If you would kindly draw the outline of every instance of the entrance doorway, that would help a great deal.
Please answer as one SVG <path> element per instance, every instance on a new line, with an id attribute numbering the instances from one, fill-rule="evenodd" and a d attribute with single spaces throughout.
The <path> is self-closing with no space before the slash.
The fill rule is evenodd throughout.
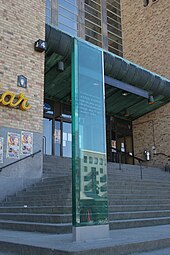
<path id="1" fill-rule="evenodd" d="M 64 106 L 58 103 L 51 101 L 48 100 L 45 104 L 47 104 L 45 106 L 43 124 L 44 154 L 49 155 L 53 155 L 63 157 L 71 157 L 72 155 L 72 126 L 71 115 L 70 111 L 65 111 L 66 109 L 68 110 L 69 108 L 68 106 L 64 107 Z"/>
<path id="2" fill-rule="evenodd" d="M 124 120 L 110 116 L 106 117 L 107 122 L 106 127 L 107 147 L 107 155 L 108 161 L 118 163 L 121 161 L 121 163 L 128 164 L 134 164 L 133 159 L 134 158 L 129 157 L 127 153 L 132 153 L 133 155 L 133 143 L 132 128 L 132 124 L 130 121 Z"/>
<path id="3" fill-rule="evenodd" d="M 62 104 L 49 100 L 46 101 L 47 106 L 44 111 L 44 154 L 57 156 L 64 157 L 72 157 L 72 125 L 71 110 L 71 106 Z M 107 156 L 107 160 L 111 162 L 119 163 L 120 162 L 126 164 L 133 164 L 133 158 L 128 156 L 127 153 L 133 153 L 133 144 L 132 127 L 132 123 L 129 121 L 121 119 L 111 116 L 106 116 L 106 122 Z M 121 159 L 117 151 L 121 151 Z"/>

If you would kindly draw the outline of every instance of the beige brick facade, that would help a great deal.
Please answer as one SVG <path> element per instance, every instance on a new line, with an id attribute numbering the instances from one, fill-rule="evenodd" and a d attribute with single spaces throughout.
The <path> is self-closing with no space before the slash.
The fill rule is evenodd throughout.
<path id="1" fill-rule="evenodd" d="M 124 57 L 131 61 L 144 67 L 147 69 L 157 73 L 158 74 L 170 78 L 170 66 L 169 68 L 170 50 L 169 44 L 170 38 L 170 20 L 169 16 L 170 10 L 170 0 L 160 0 L 153 5 L 151 0 L 150 3 L 147 7 L 143 7 L 143 0 L 121 0 L 122 12 L 122 19 L 123 41 L 123 47 Z"/>
<path id="2" fill-rule="evenodd" d="M 147 163 L 150 165 L 163 166 L 165 166 L 167 162 L 168 164 L 168 158 L 164 155 L 169 155 L 170 157 L 170 103 L 138 119 L 133 122 L 133 130 L 134 146 L 135 154 L 140 157 L 143 157 L 144 153 L 144 150 L 149 150 L 151 154 L 151 161 Z"/>
<path id="3" fill-rule="evenodd" d="M 166 77 L 170 79 L 170 64 L 169 66 L 170 52 L 169 42 L 170 40 L 170 20 L 169 16 L 170 10 L 170 0 L 160 0 L 153 5 L 151 0 L 150 3 L 147 7 L 143 7 L 143 0 L 134 0 L 130 1 L 126 0 L 121 0 L 122 10 L 122 17 L 123 39 L 124 57 L 150 70 Z M 145 149 L 151 150 L 152 159 L 148 164 L 153 165 L 163 166 L 168 162 L 169 162 L 167 157 L 161 154 L 153 155 L 154 151 L 153 152 L 154 145 L 156 149 L 156 153 L 163 153 L 170 156 L 170 103 L 155 111 L 140 118 L 133 122 L 134 146 L 135 154 L 142 157 Z"/>
<path id="4" fill-rule="evenodd" d="M 44 82 L 44 53 L 39 53 L 34 51 L 34 42 L 38 39 L 45 39 L 45 0 L 34 0 L 30 1 L 22 0 L 0 0 L 0 25 L 1 29 L 0 36 L 0 63 L 1 61 L 0 70 L 0 92 L 1 94 L 7 91 L 10 91 L 16 94 L 23 92 L 28 99 L 28 101 L 31 105 L 31 109 L 27 111 L 23 111 L 16 109 L 3 106 L 0 106 L 0 126 L 37 132 L 42 132 L 43 102 Z M 24 75 L 28 81 L 28 88 L 26 89 L 17 86 L 17 75 Z"/>

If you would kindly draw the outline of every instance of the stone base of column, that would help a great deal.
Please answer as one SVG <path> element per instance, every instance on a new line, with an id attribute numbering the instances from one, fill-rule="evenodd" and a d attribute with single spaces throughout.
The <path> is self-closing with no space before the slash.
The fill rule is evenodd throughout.
<path id="1" fill-rule="evenodd" d="M 100 239 L 105 239 L 109 238 L 109 224 L 107 225 L 99 225 L 87 226 L 77 227 L 73 227 L 72 232 L 73 241 L 84 241 Z"/>

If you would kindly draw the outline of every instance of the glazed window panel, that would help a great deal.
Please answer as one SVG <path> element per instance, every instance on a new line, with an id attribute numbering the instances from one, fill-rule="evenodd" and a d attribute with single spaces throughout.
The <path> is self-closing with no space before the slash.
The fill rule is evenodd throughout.
<path id="1" fill-rule="evenodd" d="M 90 6 L 95 9 L 99 11 L 101 11 L 101 9 L 100 2 L 99 4 L 100 1 L 99 2 L 95 1 L 89 0 L 85 0 L 85 6 Z"/>
<path id="2" fill-rule="evenodd" d="M 49 24 L 51 23 L 51 0 L 46 0 L 46 23 Z"/>
<path id="3" fill-rule="evenodd" d="M 86 13 L 88 13 L 93 16 L 98 17 L 101 21 L 101 12 L 99 10 L 92 8 L 89 6 L 85 5 L 85 16 L 86 18 Z"/>
<path id="4" fill-rule="evenodd" d="M 120 10 L 121 9 L 120 4 L 120 0 L 107 0 L 107 5 L 109 6 L 110 5 Z"/>
<path id="5" fill-rule="evenodd" d="M 109 10 L 114 13 L 119 15 L 120 16 L 121 16 L 120 5 L 114 1 L 113 0 L 113 4 L 109 3 L 110 2 L 107 3 L 108 7 Z"/>
<path id="6" fill-rule="evenodd" d="M 77 30 L 75 30 L 61 23 L 59 23 L 58 26 L 58 28 L 62 30 L 62 31 L 66 31 L 65 32 L 70 34 L 74 36 L 77 36 Z"/>
<path id="7" fill-rule="evenodd" d="M 78 13 L 77 0 L 58 0 L 58 8 L 56 8 L 54 12 L 51 10 L 52 6 L 51 0 L 46 0 L 46 23 L 50 25 L 52 25 L 60 29 L 65 32 L 70 34 L 74 36 L 77 36 L 78 26 Z M 56 20 L 54 25 L 52 22 L 52 20 Z M 50 16 L 54 15 L 53 16 L 53 17 Z"/>
<path id="8" fill-rule="evenodd" d="M 113 41 L 118 43 L 116 44 L 122 45 L 122 38 L 117 36 L 117 35 L 110 33 L 108 33 L 108 37 L 110 41 Z"/>
<path id="9" fill-rule="evenodd" d="M 102 47 L 102 38 L 101 21 L 101 1 L 99 0 L 94 1 L 92 0 L 85 0 L 85 40 L 86 40 L 98 46 Z"/>
<path id="10" fill-rule="evenodd" d="M 101 26 L 101 19 L 97 18 L 97 16 L 92 15 L 86 12 L 86 19 L 100 26 Z"/>
<path id="11" fill-rule="evenodd" d="M 85 40 L 91 43 L 100 47 L 102 47 L 102 42 L 97 40 L 93 38 L 88 35 L 85 35 Z"/>
<path id="12" fill-rule="evenodd" d="M 113 33 L 116 34 L 121 37 L 122 35 L 122 31 L 116 28 L 117 27 L 110 26 L 108 23 L 108 30 Z"/>
<path id="13" fill-rule="evenodd" d="M 122 31 L 122 27 L 121 24 L 114 20 L 108 17 L 107 18 L 107 23 L 108 25 L 116 28 L 120 30 L 121 31 Z M 109 28 L 108 29 L 109 31 Z"/>
<path id="14" fill-rule="evenodd" d="M 62 7 L 60 7 L 58 8 L 59 14 L 60 17 L 61 15 L 67 17 L 67 18 L 76 22 L 77 22 L 77 15 L 69 11 Z"/>
<path id="15" fill-rule="evenodd" d="M 102 37 L 100 33 L 98 33 L 95 31 L 88 28 L 85 28 L 85 34 L 91 37 L 96 39 L 101 42 L 102 41 Z"/>
<path id="16" fill-rule="evenodd" d="M 101 34 L 101 27 L 96 25 L 93 23 L 86 20 L 85 21 L 85 27 L 97 32 L 100 34 Z"/>
<path id="17" fill-rule="evenodd" d="M 69 2 L 66 0 L 58 0 L 58 5 L 63 7 L 68 10 L 76 14 L 77 14 L 77 5 L 75 4 L 73 4 Z"/>
<path id="18" fill-rule="evenodd" d="M 121 24 L 121 17 L 112 13 L 113 12 L 107 11 L 107 16 L 111 18 Z"/>
<path id="19" fill-rule="evenodd" d="M 72 21 L 69 19 L 61 15 L 58 17 L 58 20 L 59 24 L 63 24 L 71 29 L 72 29 L 76 30 L 77 28 L 77 23 L 73 21 Z"/>
<path id="20" fill-rule="evenodd" d="M 108 50 L 120 56 L 123 56 L 122 41 L 122 35 L 121 16 L 121 11 L 120 0 L 107 0 L 107 21 L 108 39 Z"/>

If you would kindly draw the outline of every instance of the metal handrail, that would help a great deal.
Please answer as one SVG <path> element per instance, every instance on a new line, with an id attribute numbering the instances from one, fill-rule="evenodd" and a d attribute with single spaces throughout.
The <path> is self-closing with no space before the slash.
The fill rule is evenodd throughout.
<path id="1" fill-rule="evenodd" d="M 161 155 L 166 156 L 164 157 L 170 158 L 170 155 L 168 155 L 164 153 L 160 152 L 161 153 L 157 152 L 159 153 L 155 153 L 154 156 Z"/>
<path id="2" fill-rule="evenodd" d="M 133 155 L 133 154 L 127 152 L 123 152 L 115 148 L 114 149 L 118 154 L 120 156 L 119 159 L 119 168 L 121 171 L 121 155 L 122 153 L 128 156 L 133 158 L 134 159 L 138 160 L 140 167 L 140 176 L 142 180 L 143 178 L 142 163 L 146 161 L 146 160 L 143 159 Z"/>
<path id="3" fill-rule="evenodd" d="M 33 157 L 35 157 L 33 156 L 41 152 L 41 150 L 38 151 L 25 157 L 15 161 L 4 166 L 0 167 L 0 173 L 2 170 L 3 169 L 14 164 L 26 159 L 26 158 Z"/>
<path id="4" fill-rule="evenodd" d="M 43 136 L 43 152 L 46 156 L 46 144 L 47 144 L 46 140 L 47 140 L 46 136 Z"/>

